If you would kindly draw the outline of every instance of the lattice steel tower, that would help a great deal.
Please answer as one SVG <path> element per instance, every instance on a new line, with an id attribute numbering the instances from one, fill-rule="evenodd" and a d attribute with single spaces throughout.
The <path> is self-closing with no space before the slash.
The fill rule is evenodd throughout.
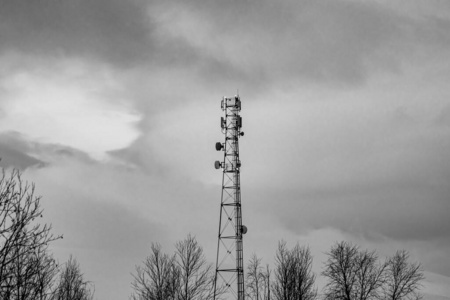
<path id="1" fill-rule="evenodd" d="M 241 131 L 242 123 L 242 119 L 239 114 L 241 109 L 241 101 L 239 95 L 231 98 L 224 97 L 221 103 L 221 107 L 224 112 L 224 117 L 221 117 L 220 125 L 225 137 L 225 143 L 216 142 L 216 151 L 224 151 L 223 162 L 215 161 L 215 168 L 223 170 L 218 240 L 214 289 L 214 299 L 231 299 L 244 300 L 244 285 L 243 244 L 242 237 L 248 230 L 242 223 L 240 176 L 241 163 L 239 157 L 239 138 L 245 134 Z"/>

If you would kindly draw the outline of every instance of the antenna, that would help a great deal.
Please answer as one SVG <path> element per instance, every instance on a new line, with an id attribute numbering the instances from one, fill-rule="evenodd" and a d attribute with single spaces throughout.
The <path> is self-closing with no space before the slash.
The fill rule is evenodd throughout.
<path id="1" fill-rule="evenodd" d="M 229 98 L 223 97 L 221 107 L 224 112 L 224 117 L 221 117 L 221 129 L 225 136 L 225 143 L 217 142 L 215 146 L 216 150 L 224 152 L 223 161 L 215 161 L 215 168 L 223 170 L 219 225 L 216 265 L 216 270 L 214 282 L 214 300 L 219 299 L 231 299 L 244 300 L 244 287 L 243 242 L 242 237 L 247 231 L 247 227 L 242 224 L 240 174 L 241 162 L 239 158 L 239 137 L 243 136 L 245 132 L 241 132 L 242 124 L 242 119 L 239 114 L 241 109 L 241 101 L 239 95 Z"/>

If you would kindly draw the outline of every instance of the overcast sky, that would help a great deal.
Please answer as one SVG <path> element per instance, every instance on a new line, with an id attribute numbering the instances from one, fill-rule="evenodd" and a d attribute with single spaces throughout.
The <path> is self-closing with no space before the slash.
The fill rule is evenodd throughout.
<path id="1" fill-rule="evenodd" d="M 422 262 L 427 277 L 424 289 L 430 299 L 450 299 L 450 276 L 450 1 L 442 0 L 285 0 L 182 0 L 178 1 L 68 0 L 0 0 L 0 166 L 7 169 L 20 168 L 26 179 L 35 183 L 42 200 L 46 221 L 53 224 L 54 234 L 64 234 L 64 239 L 53 243 L 52 250 L 61 263 L 74 254 L 87 278 L 96 284 L 96 299 L 126 300 L 131 293 L 132 271 L 148 255 L 151 242 L 159 242 L 167 252 L 173 252 L 173 244 L 190 233 L 197 237 L 211 262 L 215 263 L 222 173 L 214 169 L 214 161 L 222 159 L 222 153 L 214 151 L 215 142 L 224 141 L 219 126 L 221 97 L 235 95 L 238 89 L 241 97 L 244 136 L 240 141 L 243 222 L 250 229 L 243 242 L 246 261 L 254 253 L 271 263 L 279 240 L 310 246 L 314 257 L 314 270 L 320 273 L 325 254 L 336 241 L 347 240 L 387 257 L 399 249 L 410 251 L 412 260 Z"/>

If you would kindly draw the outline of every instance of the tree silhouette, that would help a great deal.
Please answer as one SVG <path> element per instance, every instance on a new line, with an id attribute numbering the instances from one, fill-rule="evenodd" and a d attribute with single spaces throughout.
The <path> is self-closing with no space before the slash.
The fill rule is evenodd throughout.
<path id="1" fill-rule="evenodd" d="M 52 300 L 92 300 L 94 294 L 91 288 L 90 282 L 86 281 L 84 277 L 83 273 L 81 273 L 80 267 L 76 259 L 71 256 L 63 269 L 59 275 L 59 280 L 53 295 Z"/>
<path id="2" fill-rule="evenodd" d="M 264 283 L 263 270 L 261 264 L 261 259 L 256 256 L 256 254 L 252 254 L 251 258 L 247 267 L 246 280 L 246 297 L 252 300 L 257 300 L 264 299 L 261 294 L 264 288 Z"/>
<path id="3" fill-rule="evenodd" d="M 378 257 L 375 251 L 364 250 L 358 252 L 355 263 L 356 265 L 356 284 L 355 289 L 356 295 L 356 299 L 361 300 L 377 299 L 380 295 L 380 290 L 386 281 L 385 275 L 386 263 L 378 263 Z"/>
<path id="4" fill-rule="evenodd" d="M 252 300 L 270 300 L 271 284 L 270 278 L 271 274 L 271 270 L 269 269 L 269 265 L 266 265 L 264 269 L 261 263 L 262 259 L 257 257 L 258 256 L 254 253 L 251 257 L 247 267 L 246 280 L 246 297 Z"/>
<path id="5" fill-rule="evenodd" d="M 340 242 L 333 246 L 328 254 L 328 259 L 325 264 L 325 269 L 322 273 L 322 275 L 328 278 L 328 282 L 325 288 L 325 299 L 337 299 L 350 300 L 355 299 L 357 279 L 357 268 L 356 261 L 359 251 L 358 247 L 346 242 Z"/>
<path id="6" fill-rule="evenodd" d="M 300 247 L 298 243 L 292 250 L 287 249 L 286 242 L 281 241 L 279 244 L 275 258 L 276 262 L 274 273 L 275 277 L 275 281 L 273 285 L 273 294 L 276 300 L 295 300 L 299 299 L 308 300 L 313 300 L 317 298 L 317 290 L 314 285 L 316 277 L 312 270 L 312 257 L 309 248 L 305 247 Z"/>
<path id="7" fill-rule="evenodd" d="M 134 292 L 131 296 L 132 299 L 139 300 L 169 300 L 176 299 L 176 291 L 179 285 L 179 271 L 175 263 L 175 256 L 169 256 L 163 253 L 159 244 L 153 244 L 152 242 L 150 255 L 145 259 L 142 266 L 136 266 L 136 274 L 133 275 L 134 279 L 132 286 Z"/>
<path id="8" fill-rule="evenodd" d="M 214 295 L 214 276 L 211 264 L 208 263 L 203 253 L 203 249 L 196 240 L 194 236 L 188 235 L 184 240 L 180 241 L 175 244 L 175 254 L 170 256 L 162 252 L 162 247 L 158 244 L 151 244 L 151 254 L 144 261 L 142 266 L 136 266 L 136 273 L 132 275 L 134 279 L 132 283 L 133 293 L 130 299 L 137 300 L 169 300 L 173 299 L 178 300 L 206 300 L 213 299 Z M 216 292 L 216 299 L 219 299 L 223 293 L 223 289 L 219 288 Z"/>
<path id="9" fill-rule="evenodd" d="M 393 300 L 414 299 L 420 299 L 423 297 L 418 293 L 421 286 L 421 281 L 425 278 L 420 264 L 416 263 L 408 262 L 409 258 L 408 252 L 404 250 L 400 250 L 395 253 L 393 257 L 389 258 L 387 262 L 386 273 L 385 299 Z"/>
<path id="10" fill-rule="evenodd" d="M 46 299 L 50 296 L 53 279 L 57 271 L 55 262 L 48 253 L 47 248 L 49 243 L 61 237 L 56 237 L 51 234 L 51 226 L 46 224 L 39 224 L 36 219 L 42 217 L 42 210 L 40 206 L 40 197 L 35 196 L 35 186 L 22 181 L 19 170 L 13 170 L 8 178 L 3 168 L 0 180 L 0 299 Z"/>
<path id="11" fill-rule="evenodd" d="M 405 251 L 398 251 L 394 256 L 383 262 L 379 262 L 379 258 L 375 251 L 360 250 L 358 246 L 343 241 L 334 245 L 329 253 L 322 275 L 326 277 L 328 281 L 325 287 L 325 299 L 361 300 L 378 299 L 400 300 L 407 299 L 420 299 L 420 295 L 418 291 L 420 287 L 420 283 L 424 278 L 420 264 L 408 262 L 409 254 Z"/>
<path id="12" fill-rule="evenodd" d="M 207 300 L 213 298 L 213 294 L 214 274 L 212 274 L 212 268 L 211 264 L 208 264 L 203 253 L 203 248 L 198 243 L 195 238 L 189 234 L 185 240 L 176 243 L 176 257 L 175 262 L 178 268 L 178 273 L 179 279 L 177 280 L 178 286 L 176 293 L 176 298 L 179 300 Z"/>

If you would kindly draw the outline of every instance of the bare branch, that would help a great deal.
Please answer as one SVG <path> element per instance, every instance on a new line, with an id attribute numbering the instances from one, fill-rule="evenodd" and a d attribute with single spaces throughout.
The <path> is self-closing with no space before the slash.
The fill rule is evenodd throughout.
<path id="1" fill-rule="evenodd" d="M 395 253 L 394 256 L 388 259 L 386 269 L 386 276 L 387 278 L 385 288 L 385 298 L 391 300 L 416 299 L 420 299 L 419 289 L 422 287 L 421 283 L 425 278 L 423 273 L 422 266 L 418 263 L 414 263 L 408 262 L 409 256 L 408 252 L 404 250 L 400 250 Z"/>
<path id="2" fill-rule="evenodd" d="M 13 170 L 8 178 L 2 168 L 0 183 L 0 299 L 46 299 L 50 294 L 53 278 L 57 271 L 55 262 L 48 254 L 47 247 L 49 243 L 63 237 L 51 235 L 51 225 L 37 223 L 37 219 L 43 216 L 40 206 L 40 197 L 35 196 L 35 185 L 23 182 L 19 170 Z"/>
<path id="3" fill-rule="evenodd" d="M 203 253 L 203 248 L 198 243 L 195 238 L 190 235 L 188 235 L 186 239 L 177 243 L 176 246 L 176 264 L 179 269 L 179 285 L 177 291 L 177 300 L 205 300 L 213 298 L 213 283 L 214 277 L 211 264 L 208 264 Z"/>
<path id="4" fill-rule="evenodd" d="M 302 299 L 307 300 L 313 300 L 317 298 L 317 290 L 314 285 L 316 277 L 312 270 L 312 257 L 309 248 L 305 247 L 301 247 L 297 244 L 292 250 L 287 249 L 285 242 L 279 242 L 278 250 L 276 254 L 275 281 L 273 285 L 273 292 L 275 299 L 280 300 Z"/>

